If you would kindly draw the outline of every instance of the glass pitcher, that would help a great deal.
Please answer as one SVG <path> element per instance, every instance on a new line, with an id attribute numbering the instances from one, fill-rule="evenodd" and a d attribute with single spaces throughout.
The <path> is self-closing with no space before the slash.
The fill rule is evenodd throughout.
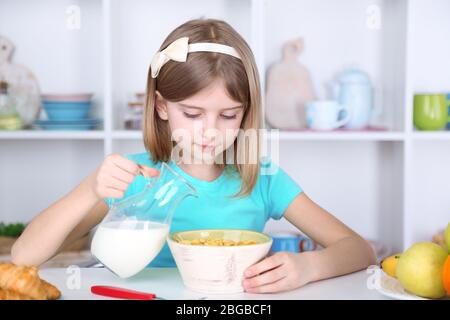
<path id="1" fill-rule="evenodd" d="M 182 200 L 189 195 L 198 196 L 195 188 L 163 162 L 158 176 L 147 179 L 148 183 L 143 191 L 114 204 L 98 227 L 94 235 L 91 246 L 91 251 L 94 257 L 107 268 L 121 278 L 127 278 L 136 274 L 146 267 L 157 255 L 161 250 L 166 240 L 174 211 Z"/>

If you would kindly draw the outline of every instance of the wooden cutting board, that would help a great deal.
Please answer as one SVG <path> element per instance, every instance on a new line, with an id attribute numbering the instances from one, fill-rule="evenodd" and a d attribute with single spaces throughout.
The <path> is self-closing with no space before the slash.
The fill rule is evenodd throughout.
<path id="1" fill-rule="evenodd" d="M 268 70 L 266 100 L 266 120 L 272 127 L 282 129 L 302 129 L 306 127 L 306 114 L 304 108 L 304 103 L 316 99 L 310 74 L 306 67 L 298 61 L 298 57 L 304 49 L 303 39 L 299 38 L 286 43 L 283 48 L 283 57 L 282 61 L 275 64 Z"/>

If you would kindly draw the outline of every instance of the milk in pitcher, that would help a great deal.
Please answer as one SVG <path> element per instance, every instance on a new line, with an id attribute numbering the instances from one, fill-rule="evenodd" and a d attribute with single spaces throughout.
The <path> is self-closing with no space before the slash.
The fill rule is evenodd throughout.
<path id="1" fill-rule="evenodd" d="M 100 225 L 95 234 L 91 246 L 91 251 L 96 258 L 109 269 L 122 278 L 127 278 L 137 273 L 146 267 L 156 256 L 161 250 L 167 237 L 170 227 L 166 224 L 148 221 L 138 221 L 126 220 L 124 221 L 111 221 Z"/>

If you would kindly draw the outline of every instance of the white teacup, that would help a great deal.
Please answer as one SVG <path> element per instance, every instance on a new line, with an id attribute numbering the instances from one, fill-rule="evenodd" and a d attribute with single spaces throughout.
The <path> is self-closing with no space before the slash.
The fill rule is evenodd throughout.
<path id="1" fill-rule="evenodd" d="M 337 101 L 331 100 L 320 100 L 318 101 L 310 101 L 305 103 L 306 114 L 307 118 L 307 126 L 314 130 L 332 130 L 340 127 L 346 124 L 350 119 L 350 115 L 348 110 L 344 106 L 340 105 Z M 346 112 L 344 118 L 339 120 L 339 117 L 342 111 Z"/>

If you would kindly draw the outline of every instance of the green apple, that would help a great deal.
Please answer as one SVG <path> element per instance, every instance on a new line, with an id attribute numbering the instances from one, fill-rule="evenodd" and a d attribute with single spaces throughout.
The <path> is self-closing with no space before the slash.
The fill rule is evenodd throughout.
<path id="1" fill-rule="evenodd" d="M 448 252 L 450 255 L 450 223 L 448 223 L 447 227 L 444 234 L 445 241 L 447 246 Z"/>
<path id="2" fill-rule="evenodd" d="M 418 296 L 429 298 L 442 298 L 446 293 L 442 279 L 442 274 L 443 266 L 448 255 L 446 251 L 440 246 L 431 242 L 421 242 L 413 245 L 401 255 L 396 268 L 396 276 L 406 290 Z"/>

